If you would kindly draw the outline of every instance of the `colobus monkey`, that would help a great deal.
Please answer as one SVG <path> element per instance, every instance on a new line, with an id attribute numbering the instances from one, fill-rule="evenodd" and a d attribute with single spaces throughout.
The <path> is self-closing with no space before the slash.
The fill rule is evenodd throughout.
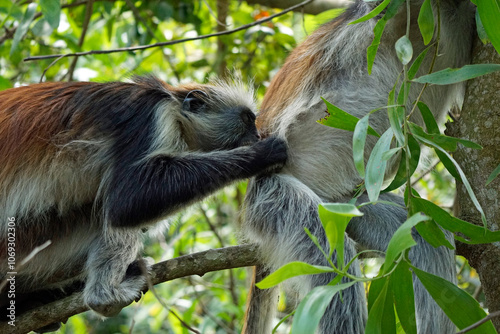
<path id="1" fill-rule="evenodd" d="M 104 316 L 111 316 L 138 297 L 145 284 L 145 276 L 137 274 L 137 259 L 141 244 L 141 230 L 159 220 L 231 183 L 283 165 L 287 155 L 286 143 L 281 139 L 271 138 L 260 141 L 255 124 L 253 94 L 244 91 L 241 84 L 225 84 L 205 85 L 191 84 L 173 87 L 153 77 L 141 77 L 130 83 L 100 83 L 82 82 L 37 84 L 0 92 L 0 211 L 2 218 L 0 233 L 0 282 L 11 269 L 7 268 L 7 247 L 15 247 L 15 258 L 18 263 L 36 247 L 51 239 L 52 244 L 38 254 L 17 272 L 15 293 L 26 293 L 43 288 L 59 287 L 71 280 L 79 279 L 85 282 L 84 301 L 92 309 Z M 15 242 L 8 238 L 15 233 Z"/>
<path id="2" fill-rule="evenodd" d="M 277 174 L 261 175 L 253 179 L 248 189 L 243 214 L 243 236 L 260 245 L 264 262 L 270 272 L 291 261 L 303 261 L 318 265 L 328 265 L 323 256 L 303 230 L 307 228 L 316 236 L 324 250 L 329 248 L 317 211 L 318 204 L 325 202 L 344 202 L 352 198 L 353 191 L 362 181 L 354 165 L 352 155 L 352 133 L 320 125 L 316 121 L 325 116 L 326 107 L 321 97 L 360 118 L 372 110 L 387 104 L 387 97 L 403 68 L 394 49 L 395 42 L 406 33 L 407 21 L 406 5 L 402 5 L 396 17 L 388 21 L 380 44 L 371 75 L 367 73 L 366 51 L 373 39 L 373 29 L 380 16 L 352 26 L 348 23 L 369 13 L 378 3 L 357 0 L 339 17 L 319 28 L 291 53 L 283 67 L 276 75 L 269 86 L 257 119 L 258 128 L 263 136 L 276 136 L 286 139 L 289 150 L 289 157 L 283 169 Z M 460 67 L 469 61 L 475 14 L 468 0 L 441 0 L 440 4 L 441 22 L 439 52 L 433 71 L 451 67 Z M 385 251 L 391 236 L 407 217 L 406 210 L 381 203 L 362 207 L 365 216 L 354 218 L 348 225 L 345 246 L 345 263 L 353 258 L 359 248 Z M 344 291 L 342 298 L 335 297 L 321 321 L 319 333 L 363 333 L 367 315 L 364 289 L 360 283 Z M 455 278 L 454 252 L 442 247 L 434 249 L 415 232 L 414 238 L 419 244 L 410 251 L 410 259 L 415 266 L 454 282 Z M 418 281 L 415 288 L 418 333 L 454 333 L 455 328 Z M 257 296 L 256 302 L 250 301 L 246 329 L 247 334 L 271 334 L 270 323 L 275 306 L 276 295 L 268 291 Z M 461 105 L 464 84 L 447 86 L 431 86 L 425 92 L 422 99 L 436 115 L 442 117 L 452 104 Z M 291 284 L 302 297 L 314 287 L 327 284 L 334 278 L 334 273 L 296 278 Z M 425 49 L 417 23 L 417 18 L 422 1 L 411 0 L 410 36 L 415 56 Z M 390 126 L 387 116 L 382 111 L 371 115 L 370 125 L 381 134 Z M 409 108 L 420 92 L 422 85 L 412 83 L 409 95 Z M 432 50 L 427 54 L 419 74 L 427 74 L 432 58 Z M 380 199 L 404 205 L 400 197 L 386 193 Z M 370 135 L 366 147 L 372 149 L 376 139 Z M 361 275 L 358 266 L 352 265 L 352 274 Z M 422 123 L 420 116 L 413 114 L 412 121 Z M 387 170 L 394 170 L 397 165 L 393 160 Z M 358 201 L 369 202 L 364 194 Z"/>

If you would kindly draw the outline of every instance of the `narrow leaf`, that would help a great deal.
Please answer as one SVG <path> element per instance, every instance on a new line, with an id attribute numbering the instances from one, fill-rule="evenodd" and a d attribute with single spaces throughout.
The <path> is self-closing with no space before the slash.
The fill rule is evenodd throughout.
<path id="1" fill-rule="evenodd" d="M 366 173 L 365 184 L 369 198 L 373 202 L 377 200 L 383 183 L 386 169 L 387 161 L 382 159 L 382 155 L 389 150 L 391 142 L 393 135 L 392 129 L 390 127 L 380 138 L 375 145 L 368 160 L 366 168 Z"/>
<path id="2" fill-rule="evenodd" d="M 481 213 L 481 217 L 485 228 L 487 227 L 487 223 L 485 215 L 483 210 L 476 197 L 468 180 L 458 164 L 445 150 L 438 145 L 431 141 L 423 137 L 414 134 L 415 138 L 423 143 L 432 147 L 442 152 L 448 159 L 452 161 L 456 168 L 460 176 L 460 178 L 468 193 L 477 210 Z"/>
<path id="3" fill-rule="evenodd" d="M 440 307 L 450 319 L 459 329 L 463 329 L 473 324 L 486 317 L 486 313 L 480 306 L 476 300 L 466 292 L 450 282 L 440 277 L 431 274 L 414 267 L 411 267 L 425 288 Z M 496 330 L 490 320 L 469 333 L 495 334 Z"/>
<path id="4" fill-rule="evenodd" d="M 317 121 L 318 123 L 335 128 L 341 129 L 343 130 L 354 131 L 355 127 L 359 120 L 358 118 L 348 113 L 334 105 L 322 98 L 326 105 L 328 110 L 329 115 L 322 119 Z M 379 137 L 378 133 L 369 126 L 368 127 L 368 134 L 373 135 Z"/>
<path id="5" fill-rule="evenodd" d="M 436 248 L 440 246 L 444 246 L 452 250 L 456 248 L 446 239 L 446 237 L 444 233 L 437 224 L 434 220 L 429 220 L 420 223 L 416 225 L 416 229 L 423 238 L 431 245 Z M 413 205 L 413 200 L 412 203 Z"/>
<path id="6" fill-rule="evenodd" d="M 386 253 L 385 261 L 382 272 L 385 274 L 393 264 L 393 263 L 400 255 L 403 251 L 416 245 L 411 234 L 412 228 L 418 223 L 429 219 L 430 218 L 420 213 L 417 213 L 412 216 L 396 230 L 396 231 L 389 242 Z"/>
<path id="7" fill-rule="evenodd" d="M 373 306 L 370 310 L 365 330 L 365 334 L 389 334 L 396 333 L 395 322 L 395 316 L 393 302 L 393 296 L 391 292 L 391 284 L 390 280 L 387 280 L 383 288 Z"/>
<path id="8" fill-rule="evenodd" d="M 390 276 L 391 284 L 393 292 L 395 307 L 401 324 L 406 334 L 417 334 L 417 328 L 415 314 L 415 305 L 412 274 L 409 266 L 406 261 L 401 261 Z"/>
<path id="9" fill-rule="evenodd" d="M 368 127 L 369 117 L 370 113 L 361 118 L 358 122 L 355 127 L 353 135 L 353 157 L 356 169 L 363 179 L 365 175 L 364 162 L 364 152 L 367 133 Z"/>
<path id="10" fill-rule="evenodd" d="M 393 180 L 388 187 L 383 190 L 383 192 L 391 191 L 396 189 L 403 185 L 407 180 L 406 156 L 406 152 L 407 151 L 403 150 L 401 156 L 399 167 Z M 410 165 L 409 171 L 410 175 L 409 176 L 413 175 L 418 165 L 420 156 L 420 145 L 410 133 L 408 139 L 408 147 L 410 151 L 410 157 L 409 161 Z"/>
<path id="11" fill-rule="evenodd" d="M 381 3 L 375 8 L 370 12 L 362 17 L 349 23 L 350 24 L 355 24 L 363 22 L 368 20 L 376 16 L 382 12 L 389 4 L 391 0 L 385 0 Z"/>
<path id="12" fill-rule="evenodd" d="M 320 286 L 315 288 L 309 292 L 299 305 L 295 313 L 293 321 L 291 333 L 294 334 L 315 333 L 321 319 L 326 309 L 335 295 L 337 293 L 352 286 L 355 282 L 350 282 L 333 286 L 332 285 Z"/>
<path id="13" fill-rule="evenodd" d="M 41 11 L 45 19 L 50 25 L 53 29 L 57 29 L 59 25 L 61 9 L 60 0 L 40 0 L 40 3 Z"/>
<path id="14" fill-rule="evenodd" d="M 445 229 L 454 233 L 460 233 L 466 236 L 466 239 L 459 236 L 455 236 L 456 239 L 469 244 L 475 244 L 488 243 L 500 241 L 500 231 L 491 231 L 480 226 L 475 225 L 452 216 L 445 210 L 433 203 L 424 199 L 418 198 L 413 198 L 411 202 L 414 210 L 423 212 L 432 217 L 433 220 Z"/>
<path id="15" fill-rule="evenodd" d="M 10 55 L 12 55 L 17 48 L 18 44 L 27 32 L 36 12 L 37 6 L 39 6 L 35 3 L 30 3 L 27 8 L 18 27 L 17 28 L 11 46 Z"/>
<path id="16" fill-rule="evenodd" d="M 500 173 L 500 163 L 490 175 L 487 180 L 485 185 L 487 185 L 495 179 Z"/>
<path id="17" fill-rule="evenodd" d="M 408 79 L 411 80 L 414 78 L 420 67 L 430 47 L 428 47 L 425 49 L 419 54 L 410 67 L 408 71 Z"/>
<path id="18" fill-rule="evenodd" d="M 418 25 L 424 41 L 424 44 L 427 45 L 431 40 L 434 34 L 434 17 L 430 0 L 425 0 L 422 5 L 419 13 L 418 20 Z"/>
<path id="19" fill-rule="evenodd" d="M 337 251 L 337 267 L 342 270 L 344 266 L 344 257 L 343 253 L 344 247 L 344 237 L 346 228 L 348 223 L 352 217 L 361 216 L 364 214 L 357 209 L 356 205 L 345 203 L 329 203 L 327 204 L 320 204 L 318 210 L 320 219 L 324 228 L 330 247 L 329 257 L 331 257 L 334 251 Z"/>
<path id="20" fill-rule="evenodd" d="M 324 266 L 314 266 L 307 263 L 301 262 L 290 262 L 277 270 L 265 278 L 260 282 L 255 285 L 259 288 L 264 289 L 269 288 L 277 285 L 287 279 L 298 276 L 303 275 L 315 274 L 333 272 L 332 268 Z"/>
<path id="21" fill-rule="evenodd" d="M 481 19 L 484 28 L 491 42 L 498 53 L 500 54 L 500 30 L 498 27 L 498 19 L 500 16 L 500 4 L 498 0 L 477 0 L 477 10 Z"/>
<path id="22" fill-rule="evenodd" d="M 484 75 L 498 71 L 500 71 L 500 64 L 475 64 L 473 65 L 466 65 L 461 68 L 455 69 L 448 68 L 443 70 L 426 75 L 420 77 L 412 80 L 412 81 L 420 83 L 429 83 L 439 85 L 446 85 L 461 82 Z"/>
<path id="23" fill-rule="evenodd" d="M 476 28 L 478 36 L 483 44 L 490 42 L 490 41 L 487 34 L 485 29 L 480 18 L 479 13 L 477 10 L 475 14 Z"/>

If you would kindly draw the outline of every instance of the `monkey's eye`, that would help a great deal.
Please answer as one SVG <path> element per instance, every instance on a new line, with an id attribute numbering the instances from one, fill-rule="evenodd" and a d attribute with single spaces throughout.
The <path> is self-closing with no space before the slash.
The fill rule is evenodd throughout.
<path id="1" fill-rule="evenodd" d="M 208 96 L 206 93 L 200 90 L 193 90 L 188 93 L 185 98 L 182 105 L 182 110 L 185 111 L 196 113 L 201 112 L 205 109 L 206 104 L 204 100 L 201 98 L 207 98 Z"/>

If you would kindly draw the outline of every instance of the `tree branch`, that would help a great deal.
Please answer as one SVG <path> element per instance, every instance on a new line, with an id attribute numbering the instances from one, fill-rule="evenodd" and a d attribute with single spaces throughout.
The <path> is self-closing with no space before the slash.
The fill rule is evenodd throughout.
<path id="1" fill-rule="evenodd" d="M 248 266 L 253 266 L 258 264 L 258 246 L 250 244 L 210 250 L 183 256 L 158 263 L 152 266 L 150 278 L 153 285 L 179 278 L 191 275 L 197 275 L 202 276 L 206 273 L 209 272 Z M 11 326 L 4 322 L 0 323 L 0 333 L 10 333 L 12 334 L 23 333 L 48 325 L 55 322 L 64 322 L 71 316 L 88 310 L 83 301 L 83 296 L 82 292 L 76 292 L 69 296 L 29 311 L 16 318 L 15 323 L 15 327 Z"/>
<path id="2" fill-rule="evenodd" d="M 218 36 L 227 35 L 270 21 L 275 18 L 308 4 L 315 0 L 307 0 L 271 16 L 258 20 L 252 23 L 241 26 L 237 28 L 225 31 L 204 35 L 165 42 L 162 42 L 146 45 L 132 47 L 128 47 L 106 50 L 95 50 L 84 52 L 80 52 L 64 54 L 57 54 L 47 55 L 28 57 L 23 60 L 26 61 L 32 61 L 37 60 L 59 58 L 83 56 L 98 54 L 107 54 L 119 52 L 125 52 L 143 50 L 156 47 L 162 47 L 197 40 Z"/>
<path id="3" fill-rule="evenodd" d="M 353 2 L 349 0 L 317 0 L 312 3 L 304 6 L 301 8 L 296 8 L 295 11 L 302 11 L 307 14 L 311 14 L 316 15 L 322 12 L 332 9 L 344 8 L 350 5 Z M 246 0 L 247 4 L 254 5 L 258 4 L 274 8 L 287 8 L 291 5 L 297 4 L 301 0 Z"/>

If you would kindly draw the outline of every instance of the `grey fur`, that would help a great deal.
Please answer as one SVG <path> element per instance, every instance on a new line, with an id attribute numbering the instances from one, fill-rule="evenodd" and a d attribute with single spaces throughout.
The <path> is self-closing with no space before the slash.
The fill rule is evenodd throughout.
<path id="1" fill-rule="evenodd" d="M 319 125 L 315 122 L 324 116 L 325 107 L 320 96 L 360 118 L 375 108 L 387 105 L 387 96 L 402 68 L 394 49 L 394 42 L 406 33 L 406 12 L 404 4 L 399 12 L 386 26 L 371 75 L 366 70 L 366 49 L 372 41 L 376 18 L 353 26 L 349 22 L 366 14 L 379 3 L 356 1 L 340 19 L 341 23 L 328 31 L 328 24 L 309 37 L 312 41 L 317 35 L 326 36 L 318 39 L 321 43 L 291 56 L 296 64 L 313 53 L 321 55 L 299 83 L 298 93 L 289 96 L 280 112 L 265 120 L 265 132 L 286 139 L 289 146 L 289 159 L 280 174 L 262 176 L 252 180 L 248 190 L 243 213 L 243 235 L 248 241 L 257 242 L 261 247 L 264 261 L 271 271 L 290 261 L 299 260 L 315 264 L 324 264 L 323 256 L 304 233 L 304 226 L 318 237 L 322 245 L 327 248 L 323 230 L 317 216 L 317 207 L 321 202 L 345 202 L 361 180 L 353 164 L 351 133 Z M 434 71 L 450 67 L 459 67 L 469 63 L 474 22 L 473 10 L 468 1 L 458 0 L 440 1 L 442 14 L 440 49 Z M 356 246 L 384 251 L 392 234 L 406 219 L 406 211 L 390 205 L 379 204 L 362 208 L 366 215 L 354 219 L 348 226 L 345 248 L 346 261 L 356 253 Z M 355 285 L 345 292 L 343 305 L 337 297 L 329 307 L 320 325 L 319 333 L 363 333 L 366 318 L 365 299 L 363 288 Z M 415 232 L 414 237 L 418 244 L 409 254 L 414 265 L 455 283 L 454 253 L 442 247 L 434 250 Z M 418 333 L 453 333 L 456 329 L 417 281 L 415 287 Z M 447 86 L 429 86 L 422 99 L 441 120 L 452 105 L 462 105 L 464 87 L 464 83 Z M 324 275 L 295 278 L 291 283 L 302 296 L 315 286 L 328 283 L 335 275 Z M 425 47 L 419 36 L 417 22 L 419 1 L 412 1 L 411 34 L 415 58 Z M 382 134 L 389 126 L 388 118 L 382 111 L 370 117 L 370 125 Z M 245 334 L 266 334 L 271 332 L 264 319 L 257 319 L 262 325 L 258 330 L 255 326 Z M 409 95 L 408 111 L 423 86 L 413 83 Z M 429 70 L 432 48 L 417 75 L 423 75 Z M 282 101 L 274 106 L 272 98 L 262 104 L 267 108 L 280 108 Z M 391 195 L 382 195 L 382 199 L 401 203 L 401 200 Z M 421 125 L 422 120 L 416 111 L 411 120 Z M 374 147 L 375 139 L 369 135 L 367 149 Z M 395 171 L 397 159 L 389 163 L 388 171 Z M 284 77 L 279 78 L 286 84 L 286 71 Z M 357 265 L 351 268 L 358 274 Z"/>

